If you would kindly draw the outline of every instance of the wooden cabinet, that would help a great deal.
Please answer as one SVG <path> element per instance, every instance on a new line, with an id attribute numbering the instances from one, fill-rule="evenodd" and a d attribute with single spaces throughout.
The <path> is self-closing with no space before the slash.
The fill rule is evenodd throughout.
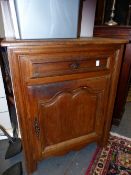
<path id="1" fill-rule="evenodd" d="M 119 125 L 122 117 L 125 110 L 125 105 L 128 92 L 129 86 L 129 82 L 131 75 L 131 27 L 127 26 L 106 26 L 102 25 L 100 26 L 95 26 L 94 31 L 94 35 L 98 37 L 102 37 L 117 38 L 121 38 L 129 40 L 129 44 L 128 42 L 125 46 L 122 62 L 121 68 L 118 85 L 117 87 L 117 91 L 114 108 L 113 113 L 113 119 L 112 121 L 114 125 Z"/>
<path id="2" fill-rule="evenodd" d="M 96 142 L 101 145 L 105 145 L 107 141 L 109 132 L 116 89 L 122 57 L 123 45 L 126 41 L 124 40 L 101 39 L 89 38 L 89 39 L 83 38 L 83 39 L 47 41 L 3 41 L 2 45 L 8 48 L 8 55 L 11 72 L 16 104 L 21 130 L 26 161 L 27 165 L 27 169 L 29 174 L 36 169 L 37 161 L 39 161 L 46 157 L 63 154 L 71 150 L 79 149 L 91 142 Z"/>

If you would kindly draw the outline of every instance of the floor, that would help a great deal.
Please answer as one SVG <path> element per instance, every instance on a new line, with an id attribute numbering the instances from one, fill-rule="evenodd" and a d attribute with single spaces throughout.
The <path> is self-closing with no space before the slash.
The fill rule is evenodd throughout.
<path id="1" fill-rule="evenodd" d="M 37 172 L 34 172 L 33 175 L 84 175 L 89 164 L 95 151 L 96 147 L 97 147 L 95 143 L 93 143 L 82 149 L 80 151 L 72 152 L 69 153 L 64 156 L 51 158 L 43 161 L 39 163 Z M 0 141 L 0 175 L 8 168 L 16 163 L 16 162 L 21 161 L 23 162 L 23 175 L 27 175 L 26 174 L 24 166 L 24 162 L 22 153 L 10 159 L 6 160 L 4 158 L 5 153 L 8 146 L 8 144 L 7 140 L 2 140 L 4 141 Z M 112 132 L 116 132 L 117 133 L 131 138 L 131 102 L 128 102 L 125 107 L 125 112 L 122 119 L 121 124 L 118 126 L 120 127 L 112 126 Z"/>
<path id="2" fill-rule="evenodd" d="M 120 124 L 119 127 L 115 126 L 112 126 L 112 132 L 115 132 L 120 134 L 121 135 L 131 138 L 131 102 L 127 102 L 125 107 L 125 111 Z"/>

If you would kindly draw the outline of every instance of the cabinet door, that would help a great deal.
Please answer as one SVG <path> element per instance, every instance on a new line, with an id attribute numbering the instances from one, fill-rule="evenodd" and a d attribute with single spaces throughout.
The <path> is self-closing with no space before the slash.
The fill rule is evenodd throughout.
<path id="1" fill-rule="evenodd" d="M 33 123 L 33 132 L 35 136 L 34 144 L 38 144 L 33 148 L 38 151 L 35 151 L 37 158 L 50 156 L 51 155 L 59 155 L 74 149 L 80 148 L 88 143 L 96 140 L 100 141 L 103 131 L 104 121 L 106 108 L 106 104 L 108 93 L 108 84 L 109 80 L 107 76 L 102 78 L 95 78 L 76 80 L 59 82 L 39 85 L 32 85 L 27 87 L 29 103 L 29 111 L 31 119 Z"/>

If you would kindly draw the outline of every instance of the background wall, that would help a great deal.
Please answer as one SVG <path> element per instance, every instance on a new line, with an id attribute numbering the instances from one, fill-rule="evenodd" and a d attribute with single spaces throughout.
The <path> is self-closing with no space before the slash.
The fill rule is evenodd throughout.
<path id="1" fill-rule="evenodd" d="M 3 38 L 5 36 L 4 34 L 4 30 L 2 17 L 1 5 L 0 8 L 0 38 Z"/>
<path id="2" fill-rule="evenodd" d="M 1 66 L 0 69 L 0 124 L 4 127 L 6 128 L 7 132 L 9 132 L 12 136 L 12 129 L 10 120 L 10 116 L 9 114 L 7 102 L 6 97 L 4 86 L 2 75 L 1 70 Z M 3 135 L 3 133 L 0 129 L 0 140 L 3 139 L 7 138 L 6 137 L 1 135 Z"/>
<path id="3" fill-rule="evenodd" d="M 118 24 L 119 25 L 131 25 L 131 0 L 116 0 L 115 9 L 115 15 L 114 19 Z M 101 25 L 110 20 L 111 11 L 113 2 L 115 0 L 97 0 L 96 12 L 95 19 L 95 25 Z M 129 21 L 128 23 L 128 18 L 130 18 Z"/>
<path id="4" fill-rule="evenodd" d="M 5 127 L 8 132 L 12 135 L 12 129 L 10 120 L 10 116 L 9 114 L 7 102 L 6 97 L 4 86 L 2 74 L 1 69 L 1 65 L 0 68 L 0 124 Z M 4 36 L 5 36 L 3 23 L 2 16 L 1 5 L 0 7 L 0 38 L 4 38 Z M 3 139 L 7 138 L 4 135 L 3 137 L 3 133 L 0 129 L 0 140 Z"/>

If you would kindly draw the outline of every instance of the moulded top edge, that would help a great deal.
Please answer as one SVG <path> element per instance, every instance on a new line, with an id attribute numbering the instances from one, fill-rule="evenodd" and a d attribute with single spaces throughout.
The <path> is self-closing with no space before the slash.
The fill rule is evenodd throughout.
<path id="1" fill-rule="evenodd" d="M 57 44 L 58 45 L 62 45 L 79 44 L 125 44 L 129 42 L 128 40 L 124 39 L 105 38 L 95 37 L 80 37 L 82 38 L 72 39 L 47 39 L 31 40 L 17 40 L 13 38 L 5 39 L 4 38 L 1 42 L 1 46 L 5 47 L 22 46 L 37 46 Z"/>

